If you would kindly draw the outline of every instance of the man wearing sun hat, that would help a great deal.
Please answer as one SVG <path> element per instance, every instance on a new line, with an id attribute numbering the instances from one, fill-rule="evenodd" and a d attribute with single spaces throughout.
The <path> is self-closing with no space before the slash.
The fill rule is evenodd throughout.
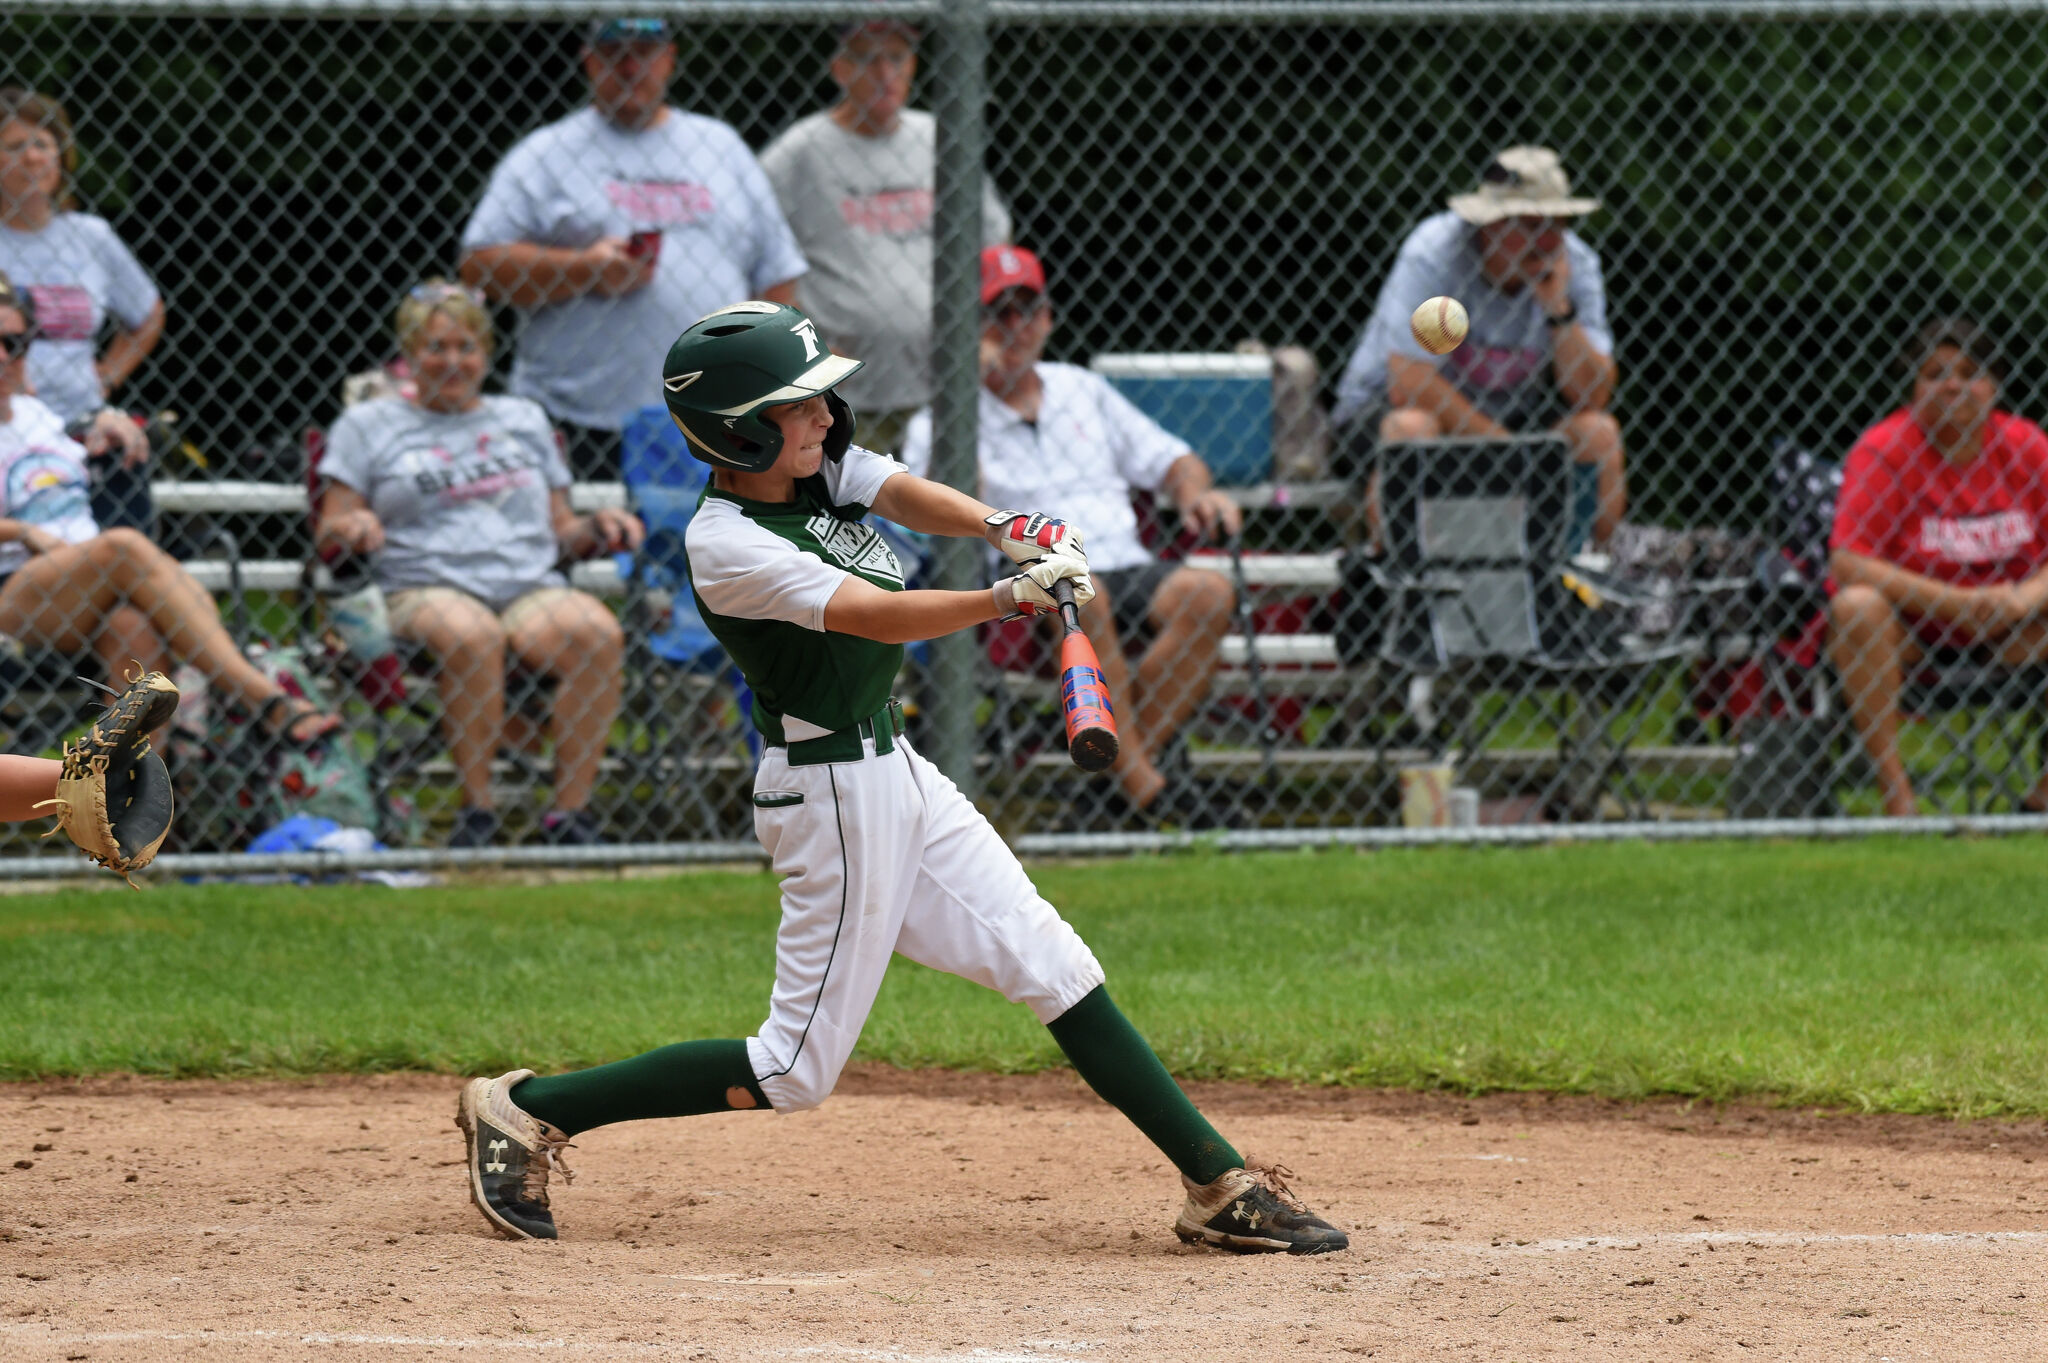
<path id="1" fill-rule="evenodd" d="M 1576 196 L 1555 150 L 1517 145 L 1501 151 L 1485 166 L 1474 191 L 1450 196 L 1447 209 L 1424 220 L 1405 238 L 1360 342 L 1340 381 L 1333 418 L 1353 452 L 1369 452 L 1373 442 L 1456 436 L 1496 436 L 1553 428 L 1570 440 L 1575 462 L 1575 540 L 1605 543 L 1627 506 L 1624 457 L 1619 425 L 1608 411 L 1617 377 L 1599 257 L 1568 223 L 1599 208 L 1598 199 Z M 1431 355 L 1414 340 L 1408 320 L 1419 303 L 1439 295 L 1457 298 L 1470 314 L 1470 330 L 1465 342 L 1446 356 Z"/>
<path id="2" fill-rule="evenodd" d="M 807 265 L 760 164 L 735 129 L 720 120 L 672 107 L 666 97 L 677 59 L 670 24 L 661 18 L 613 17 L 592 20 L 584 29 L 581 57 L 590 92 L 590 105 L 523 138 L 498 165 L 463 234 L 462 281 L 525 312 L 509 384 L 515 394 L 540 401 L 562 434 L 571 471 L 583 478 L 617 478 L 620 430 L 632 411 L 664 403 L 659 361 L 679 331 L 715 308 L 753 298 L 788 303 Z"/>

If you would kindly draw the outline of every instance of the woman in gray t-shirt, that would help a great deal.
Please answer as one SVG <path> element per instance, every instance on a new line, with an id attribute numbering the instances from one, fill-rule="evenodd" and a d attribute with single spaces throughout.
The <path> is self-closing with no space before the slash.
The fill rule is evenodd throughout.
<path id="1" fill-rule="evenodd" d="M 606 739 L 620 702 L 623 637 L 618 621 L 600 600 L 566 585 L 558 561 L 639 547 L 644 533 L 637 519 L 615 508 L 577 517 L 567 500 L 570 478 L 543 410 L 529 399 L 480 393 L 494 339 L 480 299 L 462 287 L 435 280 L 413 290 L 397 311 L 397 332 L 415 385 L 411 396 L 375 399 L 349 409 L 329 433 L 317 535 L 320 547 L 374 555 L 374 576 L 386 592 L 393 633 L 424 645 L 440 664 L 435 679 L 465 800 L 450 846 L 488 846 L 500 828 L 490 789 L 489 765 L 505 735 L 504 670 L 508 659 L 557 681 L 551 726 L 556 758 L 555 806 L 543 819 L 543 836 L 558 844 L 597 843 L 598 828 L 586 809 Z"/>
<path id="2" fill-rule="evenodd" d="M 0 269 L 34 297 L 41 330 L 29 356 L 28 377 L 38 397 L 68 423 L 90 419 L 157 345 L 164 327 L 164 306 L 154 283 L 105 219 L 76 211 L 70 188 L 77 155 L 68 115 L 53 98 L 18 88 L 0 89 Z M 98 338 L 111 320 L 116 329 L 104 352 L 96 353 Z"/>

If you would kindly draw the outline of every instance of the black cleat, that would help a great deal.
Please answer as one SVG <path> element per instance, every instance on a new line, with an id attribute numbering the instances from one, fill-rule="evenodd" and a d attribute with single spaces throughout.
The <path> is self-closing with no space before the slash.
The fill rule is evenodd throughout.
<path id="1" fill-rule="evenodd" d="M 465 1136 L 471 1200 L 496 1230 L 515 1238 L 556 1239 L 558 1234 L 549 1206 L 548 1184 L 550 1173 L 559 1172 L 568 1183 L 573 1177 L 560 1156 L 569 1143 L 565 1134 L 519 1109 L 510 1099 L 509 1090 L 535 1073 L 524 1068 L 493 1079 L 478 1078 L 468 1082 L 460 1096 L 456 1121 Z"/>
<path id="2" fill-rule="evenodd" d="M 1247 1167 L 1229 1170 L 1209 1185 L 1196 1185 L 1183 1177 L 1188 1197 L 1174 1225 L 1175 1234 L 1186 1243 L 1204 1243 L 1239 1252 L 1284 1252 L 1297 1255 L 1330 1253 L 1348 1248 L 1348 1235 L 1316 1216 L 1293 1194 L 1286 1180 L 1295 1176 L 1283 1166 L 1248 1160 Z"/>

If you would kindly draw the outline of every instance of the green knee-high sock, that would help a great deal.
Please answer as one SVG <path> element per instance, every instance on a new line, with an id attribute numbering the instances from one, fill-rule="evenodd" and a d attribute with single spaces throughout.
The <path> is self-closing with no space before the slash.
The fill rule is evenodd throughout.
<path id="1" fill-rule="evenodd" d="M 631 1058 L 583 1070 L 525 1080 L 511 1089 L 512 1100 L 524 1111 L 572 1136 L 594 1127 L 627 1120 L 684 1116 L 751 1107 L 767 1110 L 769 1105 L 755 1079 L 744 1040 L 706 1040 L 669 1045 Z"/>
<path id="2" fill-rule="evenodd" d="M 1047 1027 L 1086 1083 L 1102 1098 L 1123 1112 L 1191 1181 L 1207 1185 L 1229 1169 L 1242 1166 L 1243 1158 L 1204 1118 L 1172 1078 L 1143 1037 L 1113 1003 L 1104 987 L 1100 985 Z"/>

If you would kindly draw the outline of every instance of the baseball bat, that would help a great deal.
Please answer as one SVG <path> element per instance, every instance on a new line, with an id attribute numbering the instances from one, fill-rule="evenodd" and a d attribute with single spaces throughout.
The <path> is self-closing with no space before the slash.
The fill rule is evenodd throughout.
<path id="1" fill-rule="evenodd" d="M 1076 766 L 1089 773 L 1107 769 L 1118 755 L 1119 743 L 1109 692 L 1096 652 L 1079 623 L 1071 583 L 1062 579 L 1054 584 L 1053 593 L 1058 604 L 1063 630 L 1059 657 L 1061 672 L 1060 692 L 1070 757 Z"/>

